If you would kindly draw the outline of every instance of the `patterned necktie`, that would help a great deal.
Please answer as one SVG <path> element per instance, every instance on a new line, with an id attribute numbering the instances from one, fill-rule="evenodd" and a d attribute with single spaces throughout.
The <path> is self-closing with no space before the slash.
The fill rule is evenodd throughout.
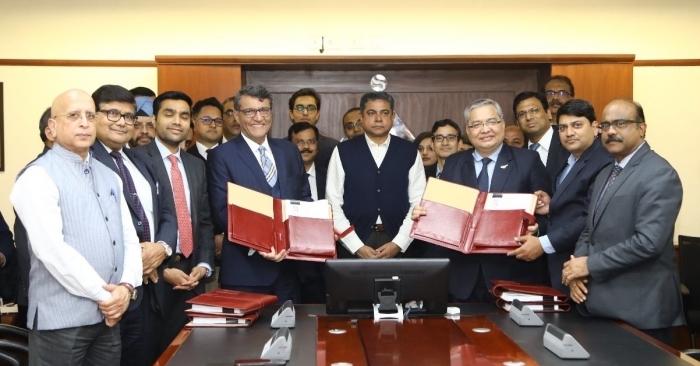
<path id="1" fill-rule="evenodd" d="M 621 166 L 617 165 L 614 168 L 605 185 L 599 196 L 594 209 L 594 218 L 596 214 L 597 215 L 598 210 L 604 196 L 606 192 L 613 183 L 614 182 L 616 178 L 623 169 Z"/>
<path id="2" fill-rule="evenodd" d="M 488 169 L 488 165 L 492 160 L 488 158 L 482 158 L 482 165 L 483 163 L 482 169 L 479 174 L 477 178 L 478 187 L 480 191 L 484 192 L 488 192 L 489 190 L 489 182 Z"/>
<path id="3" fill-rule="evenodd" d="M 180 251 L 185 257 L 189 257 L 193 250 L 193 242 L 192 223 L 190 213 L 188 209 L 183 180 L 181 172 L 178 165 L 178 158 L 174 155 L 169 155 L 168 158 L 171 163 L 171 180 L 175 204 L 179 236 Z"/>
<path id="4" fill-rule="evenodd" d="M 109 153 L 115 160 L 121 176 L 123 183 L 126 187 L 130 196 L 126 199 L 131 199 L 137 216 L 142 224 L 142 234 L 140 238 L 140 242 L 151 242 L 150 231 L 150 225 L 137 193 L 136 187 L 129 171 L 124 164 L 122 155 L 117 151 L 113 151 Z"/>
<path id="5" fill-rule="evenodd" d="M 442 174 L 442 171 L 438 172 L 437 171 L 436 177 L 437 179 L 441 179 L 440 178 Z"/>
<path id="6" fill-rule="evenodd" d="M 537 151 L 537 150 L 540 146 L 540 144 L 538 143 L 533 143 L 533 144 L 529 146 L 529 149 L 533 151 Z"/>
<path id="7" fill-rule="evenodd" d="M 266 148 L 263 146 L 259 146 L 258 150 L 261 156 L 261 160 L 262 170 L 268 183 L 272 188 L 276 184 L 277 180 L 277 173 L 276 168 L 272 161 L 267 157 L 266 152 Z"/>

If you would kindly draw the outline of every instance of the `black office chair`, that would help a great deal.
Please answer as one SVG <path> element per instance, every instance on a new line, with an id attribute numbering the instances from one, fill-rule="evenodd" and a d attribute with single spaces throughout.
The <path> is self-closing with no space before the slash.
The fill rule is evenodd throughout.
<path id="1" fill-rule="evenodd" d="M 680 266 L 680 278 L 682 286 L 683 298 L 683 306 L 688 328 L 691 334 L 691 347 L 695 350 L 695 333 L 700 331 L 700 267 L 697 266 L 700 261 L 700 238 L 678 235 Z"/>
<path id="2" fill-rule="evenodd" d="M 25 365 L 28 363 L 28 358 L 29 352 L 27 344 L 23 344 L 19 342 L 8 340 L 0 339 L 0 355 L 1 353 L 0 359 L 6 361 L 10 364 Z"/>
<path id="3" fill-rule="evenodd" d="M 28 344 L 28 339 L 29 333 L 27 329 L 5 324 L 0 324 L 0 339 L 5 340 L 10 340 L 20 342 L 18 343 Z"/>

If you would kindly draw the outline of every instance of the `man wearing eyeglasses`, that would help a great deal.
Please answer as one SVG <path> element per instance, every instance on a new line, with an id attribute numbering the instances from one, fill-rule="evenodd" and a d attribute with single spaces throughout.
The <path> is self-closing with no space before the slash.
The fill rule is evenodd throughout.
<path id="1" fill-rule="evenodd" d="M 223 130 L 222 126 L 224 122 L 222 117 L 223 113 L 223 108 L 216 98 L 212 97 L 196 102 L 192 109 L 195 137 L 195 145 L 190 147 L 187 152 L 205 161 L 207 160 L 208 154 L 211 150 L 218 146 L 223 134 Z"/>
<path id="2" fill-rule="evenodd" d="M 543 89 L 549 105 L 549 110 L 551 118 L 551 124 L 556 124 L 556 117 L 558 109 L 566 102 L 574 98 L 574 87 L 572 81 L 567 76 L 561 75 L 553 75 L 545 84 Z"/>
<path id="3" fill-rule="evenodd" d="M 153 98 L 146 96 L 135 97 L 136 103 L 136 120 L 134 123 L 134 128 L 133 135 L 129 142 L 129 147 L 135 147 L 145 145 L 153 141 L 155 134 L 155 127 L 152 121 L 153 109 Z"/>
<path id="4" fill-rule="evenodd" d="M 240 134 L 241 130 L 240 125 L 236 120 L 235 111 L 233 107 L 233 103 L 234 97 L 230 97 L 222 102 L 223 110 L 223 135 L 220 143 L 222 144 L 235 138 Z"/>
<path id="5" fill-rule="evenodd" d="M 364 131 L 362 127 L 362 118 L 360 108 L 355 107 L 350 109 L 344 114 L 342 119 L 343 129 L 345 134 L 348 139 L 364 134 Z"/>
<path id="6" fill-rule="evenodd" d="M 227 186 L 229 182 L 278 198 L 311 201 L 311 195 L 306 170 L 297 146 L 284 139 L 267 138 L 272 122 L 272 96 L 264 87 L 256 85 L 248 85 L 239 90 L 234 99 L 237 120 L 241 127 L 241 135 L 211 151 L 207 161 L 208 167 L 207 171 L 212 215 L 216 224 L 222 228 L 228 227 Z M 230 242 L 226 235 L 223 241 L 221 267 L 219 278 L 221 288 L 241 291 L 276 295 L 281 303 L 291 299 L 294 303 L 299 301 L 297 271 L 292 261 L 284 260 L 287 251 L 276 252 L 273 246 L 269 252 L 255 252 L 242 245 Z"/>
<path id="7" fill-rule="evenodd" d="M 540 190 L 551 194 L 551 183 L 545 168 L 536 153 L 523 149 L 513 148 L 504 143 L 504 119 L 502 109 L 498 103 L 490 99 L 480 99 L 470 104 L 464 111 L 466 126 L 473 148 L 465 151 L 458 152 L 447 158 L 441 178 L 448 181 L 461 184 L 487 192 L 532 193 Z M 496 298 L 489 292 L 492 287 L 491 280 L 497 279 L 518 281 L 528 283 L 543 283 L 545 263 L 543 257 L 529 262 L 520 261 L 514 258 L 496 254 L 465 254 L 435 245 L 428 245 L 426 249 L 426 257 L 450 258 L 450 273 L 449 288 L 450 300 L 454 302 L 493 302 Z M 419 206 L 413 212 L 411 217 L 415 219 L 422 215 L 431 214 Z"/>
<path id="8" fill-rule="evenodd" d="M 519 125 L 528 139 L 528 149 L 538 153 L 549 174 L 548 180 L 552 180 L 566 163 L 569 153 L 563 148 L 559 137 L 555 132 L 556 126 L 551 126 L 547 100 L 544 94 L 530 91 L 525 91 L 516 96 L 513 103 L 513 110 Z"/>
<path id="9" fill-rule="evenodd" d="M 579 311 L 584 314 L 599 317 L 618 319 L 669 345 L 673 345 L 673 327 L 684 325 L 679 276 L 673 245 L 674 226 L 682 203 L 683 189 L 677 172 L 668 162 L 653 151 L 645 140 L 647 126 L 641 105 L 629 99 L 619 99 L 611 102 L 604 109 L 601 124 L 603 145 L 614 158 L 614 162 L 600 172 L 593 187 L 586 227 L 579 238 L 573 256 L 564 265 L 562 276 L 564 283 L 570 287 L 572 299 L 577 302 Z"/>
<path id="10" fill-rule="evenodd" d="M 455 122 L 449 119 L 436 121 L 433 125 L 431 131 L 433 148 L 437 156 L 437 162 L 434 169 L 426 169 L 426 174 L 437 178 L 441 178 L 442 173 L 446 159 L 453 154 L 460 150 L 462 144 L 461 137 L 461 130 Z"/>
<path id="11" fill-rule="evenodd" d="M 321 98 L 317 91 L 311 88 L 303 88 L 294 93 L 289 100 L 289 115 L 292 123 L 307 122 L 316 126 L 320 118 Z M 334 148 L 339 142 L 338 140 L 319 134 L 318 143 L 318 153 L 315 159 L 316 165 L 322 167 L 327 168 Z"/>
<path id="12" fill-rule="evenodd" d="M 91 95 L 98 111 L 95 123 L 97 139 L 90 149 L 93 157 L 115 172 L 122 179 L 124 196 L 127 202 L 131 216 L 131 223 L 136 230 L 142 250 L 144 284 L 143 288 L 132 289 L 134 301 L 124 316 L 120 329 L 122 340 L 122 365 L 150 365 L 157 357 L 157 342 L 164 319 L 162 310 L 165 305 L 163 297 L 163 281 L 157 281 L 162 275 L 162 264 L 170 255 L 176 240 L 177 225 L 173 206 L 168 204 L 161 190 L 152 161 L 125 147 L 132 133 L 136 121 L 134 96 L 126 89 L 116 85 L 103 85 Z"/>

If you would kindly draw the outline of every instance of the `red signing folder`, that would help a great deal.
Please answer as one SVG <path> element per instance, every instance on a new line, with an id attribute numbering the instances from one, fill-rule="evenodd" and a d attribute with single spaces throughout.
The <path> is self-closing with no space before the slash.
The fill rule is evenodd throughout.
<path id="1" fill-rule="evenodd" d="M 201 294 L 185 302 L 192 305 L 191 309 L 186 310 L 187 314 L 207 313 L 205 314 L 216 315 L 222 317 L 240 317 L 250 313 L 255 312 L 268 305 L 275 304 L 279 299 L 274 295 L 260 294 L 236 291 L 232 290 L 217 289 L 207 293 Z"/>
<path id="2" fill-rule="evenodd" d="M 565 312 L 570 310 L 570 304 L 567 302 L 568 296 L 549 286 L 534 284 L 528 284 L 504 280 L 492 280 L 493 286 L 491 291 L 493 295 L 497 297 L 496 305 L 509 312 L 512 301 L 516 299 L 520 300 L 523 304 L 529 306 L 534 312 Z"/>
<path id="3" fill-rule="evenodd" d="M 216 314 L 202 313 L 193 312 L 186 310 L 187 314 L 190 318 L 190 322 L 184 326 L 188 328 L 199 327 L 249 327 L 259 316 L 259 312 L 254 312 L 246 314 L 242 316 L 224 316 Z"/>
<path id="4" fill-rule="evenodd" d="M 285 248 L 288 252 L 286 258 L 309 261 L 323 261 L 337 258 L 332 217 L 331 207 L 325 200 L 310 202 L 277 199 L 268 195 L 228 182 L 228 238 L 231 242 L 243 245 L 257 251 L 270 252 L 273 246 L 278 253 Z"/>
<path id="5" fill-rule="evenodd" d="M 534 194 L 482 192 L 469 187 L 430 177 L 420 204 L 428 213 L 414 222 L 411 232 L 411 237 L 435 244 L 467 254 L 474 253 L 490 253 L 503 254 L 517 248 L 520 244 L 513 238 L 527 234 L 527 227 L 535 224 L 534 210 L 538 198 Z"/>

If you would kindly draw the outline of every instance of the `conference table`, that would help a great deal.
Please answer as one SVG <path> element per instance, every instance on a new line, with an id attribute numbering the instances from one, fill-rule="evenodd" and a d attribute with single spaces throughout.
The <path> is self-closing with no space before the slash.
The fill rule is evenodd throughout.
<path id="1" fill-rule="evenodd" d="M 551 323 L 573 336 L 591 356 L 588 360 L 562 360 L 543 346 L 544 327 L 522 327 L 509 318 L 508 314 L 489 304 L 459 304 L 461 317 L 453 318 L 434 316 L 411 316 L 402 323 L 392 320 L 375 321 L 365 316 L 327 316 L 324 305 L 296 305 L 296 327 L 291 328 L 292 348 L 289 366 L 337 365 L 341 366 L 412 365 L 503 365 L 507 366 L 552 365 L 661 365 L 665 366 L 696 365 L 700 363 L 620 322 L 584 317 L 575 310 L 565 313 L 552 313 L 538 314 L 546 324 Z M 234 366 L 237 359 L 259 359 L 264 345 L 277 331 L 269 326 L 277 306 L 264 308 L 256 322 L 250 328 L 185 328 L 154 365 L 181 365 Z"/>

